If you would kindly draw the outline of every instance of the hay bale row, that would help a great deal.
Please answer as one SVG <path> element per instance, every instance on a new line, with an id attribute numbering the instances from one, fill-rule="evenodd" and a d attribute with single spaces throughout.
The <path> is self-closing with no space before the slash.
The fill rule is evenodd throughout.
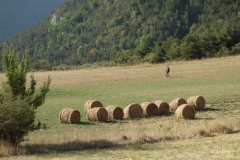
<path id="1" fill-rule="evenodd" d="M 177 118 L 184 119 L 194 119 L 195 117 L 196 111 L 194 107 L 192 105 L 188 104 L 183 104 L 181 105 L 176 109 L 175 114 Z"/>
<path id="2" fill-rule="evenodd" d="M 176 112 L 176 111 L 180 106 L 184 104 L 188 104 L 192 106 L 196 109 L 194 111 L 203 109 L 205 105 L 205 101 L 203 97 L 201 96 L 192 96 L 187 99 L 187 102 L 185 99 L 181 98 L 176 98 L 172 100 L 169 104 L 167 102 L 160 100 L 154 100 L 151 102 L 144 102 L 140 104 L 140 105 L 136 103 L 132 103 L 127 106 L 123 109 L 121 107 L 112 105 L 107 106 L 103 112 L 103 109 L 98 109 L 100 108 L 104 108 L 101 102 L 97 100 L 88 100 L 84 105 L 84 109 L 87 114 L 88 119 L 92 121 L 106 121 L 106 117 L 105 116 L 107 111 L 107 119 L 113 119 L 120 120 L 124 118 L 130 118 L 128 119 L 136 118 L 140 118 L 143 116 L 141 115 L 148 116 L 160 116 L 166 114 L 167 114 L 171 111 L 172 112 Z M 182 113 L 178 113 L 186 110 L 182 108 L 183 109 L 177 111 L 179 112 L 174 114 L 178 115 L 182 115 L 182 117 L 189 117 Z M 184 107 L 189 109 L 189 106 L 187 105 L 183 105 L 188 107 Z M 91 109 L 91 113 L 88 114 L 88 113 Z M 99 108 L 97 109 L 93 110 L 92 109 L 95 108 Z M 183 118 L 186 119 L 190 119 L 188 118 Z M 194 115 L 195 117 L 195 112 Z"/>
<path id="3" fill-rule="evenodd" d="M 77 110 L 69 108 L 66 108 L 62 109 L 59 113 L 59 121 L 62 123 L 69 123 L 71 124 L 80 122 L 81 116 L 80 112 Z"/>

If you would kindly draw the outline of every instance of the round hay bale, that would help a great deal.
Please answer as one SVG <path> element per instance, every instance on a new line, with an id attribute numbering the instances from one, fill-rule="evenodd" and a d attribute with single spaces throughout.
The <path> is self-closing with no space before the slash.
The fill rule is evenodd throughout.
<path id="1" fill-rule="evenodd" d="M 183 104 L 179 106 L 175 112 L 176 117 L 182 119 L 194 119 L 195 117 L 196 111 L 194 107 L 192 105 L 188 104 Z"/>
<path id="2" fill-rule="evenodd" d="M 61 110 L 59 114 L 59 119 L 61 123 L 71 123 L 71 124 L 80 122 L 81 116 L 79 111 L 74 109 L 69 108 L 65 108 Z"/>
<path id="3" fill-rule="evenodd" d="M 59 113 L 59 121 L 62 122 L 62 120 L 64 117 L 62 117 L 62 113 L 66 111 L 64 110 L 70 109 L 68 108 L 63 108 Z M 65 118 L 65 119 L 66 119 L 67 118 Z"/>
<path id="4" fill-rule="evenodd" d="M 158 115 L 159 111 L 159 110 L 156 104 L 151 102 L 144 102 L 140 104 L 143 110 L 143 115 L 148 116 L 154 116 Z"/>
<path id="5" fill-rule="evenodd" d="M 143 109 L 142 108 L 139 104 L 135 103 L 132 103 L 130 104 L 123 110 L 124 114 L 124 118 L 141 118 L 143 113 Z"/>
<path id="6" fill-rule="evenodd" d="M 170 109 L 170 111 L 175 112 L 178 107 L 183 104 L 187 104 L 187 101 L 185 99 L 181 98 L 176 98 L 172 100 L 169 105 Z"/>
<path id="7" fill-rule="evenodd" d="M 170 110 L 169 104 L 167 102 L 160 100 L 154 100 L 153 103 L 155 103 L 157 106 L 159 110 L 158 116 L 165 115 L 163 114 L 168 114 Z"/>
<path id="8" fill-rule="evenodd" d="M 88 110 L 89 110 L 95 107 L 103 107 L 103 105 L 100 101 L 96 100 L 87 100 L 84 105 L 84 110 L 87 114 Z"/>
<path id="9" fill-rule="evenodd" d="M 108 119 L 112 119 L 121 120 L 123 119 L 124 112 L 123 114 L 123 109 L 120 107 L 112 105 L 110 105 L 106 107 L 106 109 L 108 113 Z"/>
<path id="10" fill-rule="evenodd" d="M 191 96 L 193 97 L 189 97 L 187 100 L 187 103 L 191 105 L 197 110 L 202 110 L 205 106 L 205 99 L 201 96 Z"/>
<path id="11" fill-rule="evenodd" d="M 95 107 L 91 109 L 87 112 L 87 118 L 89 121 L 93 121 L 106 122 L 108 118 L 108 113 L 106 109 L 102 107 Z"/>

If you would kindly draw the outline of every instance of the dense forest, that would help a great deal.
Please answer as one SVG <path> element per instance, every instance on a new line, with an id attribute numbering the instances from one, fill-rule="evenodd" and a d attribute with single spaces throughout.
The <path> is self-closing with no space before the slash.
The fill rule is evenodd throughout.
<path id="1" fill-rule="evenodd" d="M 12 38 L 13 36 L 21 31 L 26 29 L 34 25 L 39 21 L 43 19 L 62 4 L 65 0 L 50 0 L 52 1 L 46 0 L 0 0 L 0 43 L 1 43 Z"/>
<path id="2" fill-rule="evenodd" d="M 110 62 L 117 64 L 125 63 L 132 64 L 143 62 L 158 63 L 166 61 L 198 59 L 212 57 L 217 57 L 238 54 L 240 53 L 240 0 L 133 0 L 129 1 L 125 0 L 67 0 L 54 12 L 36 25 L 18 34 L 11 40 L 1 44 L 0 53 L 3 47 L 10 47 L 22 53 L 28 48 L 30 55 L 31 67 L 37 69 L 50 69 L 60 66 L 79 66 L 84 64 Z"/>

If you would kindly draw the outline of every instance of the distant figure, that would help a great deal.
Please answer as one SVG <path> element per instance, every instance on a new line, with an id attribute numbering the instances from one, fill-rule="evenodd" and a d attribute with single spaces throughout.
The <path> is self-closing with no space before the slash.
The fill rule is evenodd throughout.
<path id="1" fill-rule="evenodd" d="M 170 76 L 169 72 L 170 74 L 170 69 L 167 65 L 165 72 L 165 77 L 167 78 L 171 77 Z"/>

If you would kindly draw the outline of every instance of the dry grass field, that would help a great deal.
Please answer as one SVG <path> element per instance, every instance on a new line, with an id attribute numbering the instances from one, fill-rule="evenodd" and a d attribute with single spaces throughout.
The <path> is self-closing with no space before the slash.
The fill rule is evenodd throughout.
<path id="1" fill-rule="evenodd" d="M 240 145 L 239 143 L 240 119 L 240 69 L 240 56 L 182 62 L 173 62 L 155 65 L 144 64 L 136 66 L 85 69 L 64 71 L 34 72 L 28 74 L 34 74 L 37 84 L 41 85 L 49 74 L 52 80 L 49 94 L 44 105 L 38 108 L 37 113 L 37 119 L 46 124 L 47 128 L 36 131 L 29 134 L 13 156 L 9 147 L 0 147 L 0 153 L 3 159 L 120 159 L 202 159 L 237 159 Z M 197 95 L 202 95 L 206 101 L 206 105 L 203 111 L 197 111 L 195 120 L 189 120 L 177 119 L 174 114 L 170 114 L 156 117 L 144 117 L 136 119 L 110 120 L 106 123 L 94 122 L 90 122 L 87 120 L 83 105 L 88 100 L 95 99 L 101 101 L 104 106 L 112 105 L 116 105 L 124 108 L 131 103 L 139 103 L 160 99 L 168 103 L 175 98 L 186 98 Z M 81 114 L 81 121 L 77 124 L 65 124 L 59 122 L 58 115 L 61 110 L 67 107 L 79 110 Z M 167 64 L 171 69 L 170 78 L 165 78 L 163 73 Z M 4 74 L 0 73 L 0 82 L 6 81 Z"/>

